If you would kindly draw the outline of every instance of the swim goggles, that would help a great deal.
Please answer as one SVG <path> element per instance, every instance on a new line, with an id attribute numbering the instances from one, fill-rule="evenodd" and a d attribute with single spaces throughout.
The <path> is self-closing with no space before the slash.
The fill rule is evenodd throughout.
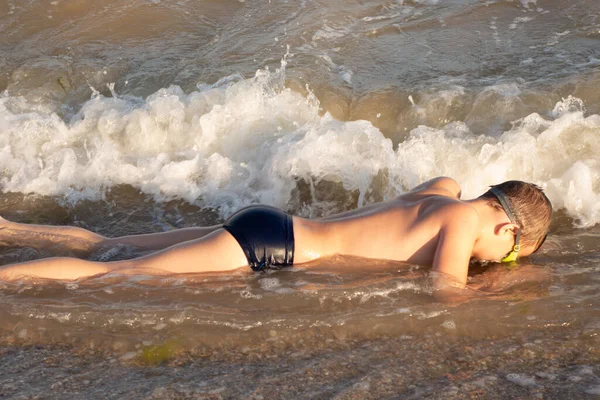
<path id="1" fill-rule="evenodd" d="M 510 201 L 507 195 L 500 190 L 494 187 L 491 187 L 490 192 L 497 198 L 503 209 L 513 224 L 518 225 L 517 221 L 516 214 L 513 209 Z M 501 259 L 501 262 L 509 263 L 510 262 L 514 262 L 517 260 L 520 249 L 520 227 L 517 231 L 515 239 L 515 244 L 512 250 L 508 254 L 508 255 Z"/>

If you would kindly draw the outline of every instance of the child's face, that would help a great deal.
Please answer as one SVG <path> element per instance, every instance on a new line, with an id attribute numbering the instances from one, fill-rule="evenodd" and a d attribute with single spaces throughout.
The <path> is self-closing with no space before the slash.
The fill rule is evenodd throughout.
<path id="1" fill-rule="evenodd" d="M 473 250 L 472 257 L 480 261 L 490 261 L 499 262 L 511 252 L 515 244 L 515 239 L 513 235 L 501 235 L 493 234 L 480 238 L 476 243 Z M 519 252 L 519 256 L 521 256 L 522 252 Z"/>
<path id="2" fill-rule="evenodd" d="M 513 249 L 509 245 L 508 251 L 498 248 L 494 248 L 482 249 L 478 251 L 473 251 L 473 258 L 479 261 L 487 261 L 500 262 L 502 258 L 503 258 Z"/>
<path id="3" fill-rule="evenodd" d="M 506 238 L 507 237 L 501 237 L 495 236 L 493 237 L 483 238 L 479 240 L 473 251 L 473 258 L 480 261 L 490 261 L 499 262 L 511 252 L 515 244 L 514 236 Z M 518 254 L 519 258 L 527 256 L 534 252 L 531 247 L 524 247 L 522 245 Z"/>

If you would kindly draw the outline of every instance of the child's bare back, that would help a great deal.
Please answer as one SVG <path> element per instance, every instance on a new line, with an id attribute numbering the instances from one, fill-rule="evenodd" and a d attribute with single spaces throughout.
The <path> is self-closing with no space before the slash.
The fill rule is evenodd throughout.
<path id="1" fill-rule="evenodd" d="M 502 208 L 491 205 L 488 197 L 464 201 L 460 200 L 461 191 L 458 183 L 451 178 L 441 177 L 425 183 L 391 201 L 376 204 L 318 221 L 294 219 L 298 259 L 302 262 L 314 259 L 315 255 L 328 256 L 335 254 L 400 261 L 432 266 L 434 270 L 452 276 L 457 282 L 466 283 L 470 258 L 498 261 L 512 251 L 515 245 L 515 236 L 521 227 L 514 223 Z M 534 244 L 520 249 L 520 256 L 529 255 L 537 249 Z M 546 217 L 549 224 L 549 211 Z"/>
<path id="2" fill-rule="evenodd" d="M 460 189 L 457 183 L 449 178 L 439 178 L 389 201 L 374 204 L 319 220 L 311 220 L 294 217 L 294 233 L 296 240 L 296 249 L 295 262 L 299 263 L 312 260 L 317 253 L 320 257 L 338 254 L 368 258 L 405 261 L 417 264 L 432 264 L 435 252 L 438 236 L 446 214 L 443 209 L 447 208 L 456 211 L 464 207 L 464 203 L 459 200 Z"/>

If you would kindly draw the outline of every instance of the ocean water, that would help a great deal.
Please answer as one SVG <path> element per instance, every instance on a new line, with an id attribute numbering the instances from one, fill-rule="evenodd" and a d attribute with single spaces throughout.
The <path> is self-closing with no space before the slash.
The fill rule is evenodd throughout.
<path id="1" fill-rule="evenodd" d="M 16 222 L 78 225 L 111 237 L 218 223 L 240 207 L 255 203 L 270 204 L 305 217 L 319 217 L 392 198 L 430 178 L 445 174 L 461 182 L 464 198 L 475 197 L 490 185 L 514 178 L 543 186 L 556 210 L 549 239 L 540 252 L 510 271 L 496 265 L 474 267 L 470 282 L 490 293 L 467 303 L 448 305 L 433 300 L 425 267 L 337 257 L 308 270 L 299 268 L 274 273 L 156 277 L 105 276 L 71 283 L 28 281 L 0 286 L 0 342 L 7 346 L 57 348 L 67 344 L 74 354 L 93 352 L 99 359 L 144 366 L 205 358 L 226 370 L 233 365 L 262 362 L 252 373 L 261 377 L 263 397 L 412 397 L 520 395 L 584 396 L 600 392 L 597 345 L 600 324 L 600 229 L 600 3 L 592 0 L 501 0 L 289 1 L 93 0 L 0 1 L 0 215 Z M 25 246 L 0 249 L 1 264 L 70 253 L 63 248 L 38 249 Z M 233 389 L 225 378 L 205 388 L 217 397 L 258 396 L 255 388 Z M 135 249 L 115 248 L 92 255 L 98 260 L 139 256 Z M 298 378 L 308 365 L 320 366 L 319 379 L 311 383 Z M 265 377 L 279 368 L 294 372 L 271 381 Z M 242 379 L 244 373 L 230 371 L 230 376 Z"/>

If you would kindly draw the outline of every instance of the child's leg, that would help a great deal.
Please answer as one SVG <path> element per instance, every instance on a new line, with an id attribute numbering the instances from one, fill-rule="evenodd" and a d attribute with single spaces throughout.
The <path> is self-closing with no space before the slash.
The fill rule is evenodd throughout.
<path id="1" fill-rule="evenodd" d="M 84 257 L 99 248 L 120 245 L 131 245 L 143 250 L 160 250 L 181 242 L 200 238 L 213 232 L 222 226 L 199 227 L 187 228 L 165 232 L 109 238 L 103 236 L 82 228 L 70 226 L 60 226 L 25 224 L 13 222 L 0 218 L 0 243 L 12 246 L 30 247 L 46 249 L 58 246 L 63 246 L 78 256 Z"/>
<path id="2" fill-rule="evenodd" d="M 164 271 L 170 273 L 189 273 L 215 271 L 226 271 L 249 265 L 242 249 L 234 237 L 224 229 L 221 228 L 199 239 L 191 240 L 177 244 L 168 248 L 136 259 L 122 261 L 117 268 L 126 273 L 135 273 L 146 270 L 155 271 Z"/>
<path id="3" fill-rule="evenodd" d="M 63 257 L 59 258 L 50 258 L 6 266 L 0 269 L 0 279 L 7 280 L 16 279 L 23 276 L 30 276 L 51 279 L 72 280 L 105 273 L 113 271 L 128 274 L 147 273 L 187 273 L 230 270 L 247 265 L 246 257 L 236 240 L 227 232 L 223 229 L 219 229 L 202 238 L 185 242 L 146 256 L 130 260 L 103 263 Z"/>
<path id="4" fill-rule="evenodd" d="M 160 250 L 184 242 L 201 238 L 217 230 L 223 226 L 220 225 L 205 227 L 194 227 L 178 229 L 166 232 L 162 232 L 146 234 L 125 236 L 112 238 L 105 238 L 100 244 L 101 247 L 111 247 L 117 245 L 127 245 L 134 246 L 142 250 Z"/>
<path id="5" fill-rule="evenodd" d="M 48 249 L 59 246 L 62 246 L 75 253 L 82 256 L 90 253 L 101 243 L 107 238 L 82 228 L 70 226 L 59 226 L 28 224 L 24 224 L 10 221 L 0 218 L 0 243 L 5 245 L 23 247 L 32 247 L 40 249 Z"/>
<path id="6" fill-rule="evenodd" d="M 72 280 L 110 272 L 111 268 L 110 263 L 94 262 L 75 258 L 65 257 L 53 257 L 16 264 L 8 265 L 0 268 L 0 280 L 8 281 L 18 279 L 24 277 L 32 277 L 63 280 Z"/>

